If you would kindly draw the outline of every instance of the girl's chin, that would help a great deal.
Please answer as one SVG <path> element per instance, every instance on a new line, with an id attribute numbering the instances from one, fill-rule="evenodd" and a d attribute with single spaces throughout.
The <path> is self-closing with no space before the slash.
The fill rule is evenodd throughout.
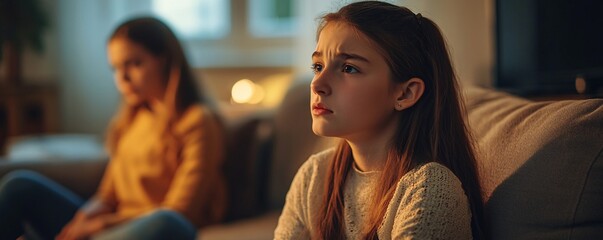
<path id="1" fill-rule="evenodd" d="M 339 137 L 339 136 L 338 132 L 331 129 L 327 128 L 323 126 L 313 126 L 313 128 L 312 129 L 315 135 L 323 137 Z"/>

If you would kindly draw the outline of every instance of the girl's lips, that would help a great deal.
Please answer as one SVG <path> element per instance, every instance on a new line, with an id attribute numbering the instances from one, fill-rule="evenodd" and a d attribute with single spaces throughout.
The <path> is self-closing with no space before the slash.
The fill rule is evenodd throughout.
<path id="1" fill-rule="evenodd" d="M 319 116 L 328 114 L 332 114 L 333 112 L 333 111 L 327 108 L 327 107 L 320 103 L 317 103 L 312 105 L 312 114 L 316 116 Z"/>

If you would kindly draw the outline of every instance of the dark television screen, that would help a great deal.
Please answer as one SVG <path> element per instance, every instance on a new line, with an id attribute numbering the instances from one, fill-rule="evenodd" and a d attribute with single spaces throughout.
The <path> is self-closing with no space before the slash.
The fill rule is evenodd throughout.
<path id="1" fill-rule="evenodd" d="M 575 83 L 577 78 L 585 79 L 590 91 L 595 91 L 603 85 L 603 1 L 599 0 L 496 0 L 496 74 L 495 87 L 522 95 L 570 93 L 576 93 Z"/>

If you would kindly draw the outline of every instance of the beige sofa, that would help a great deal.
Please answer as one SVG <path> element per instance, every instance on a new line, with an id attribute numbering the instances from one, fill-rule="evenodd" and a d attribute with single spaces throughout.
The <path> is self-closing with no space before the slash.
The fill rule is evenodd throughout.
<path id="1" fill-rule="evenodd" d="M 603 100 L 591 100 L 534 102 L 492 90 L 468 87 L 465 90 L 469 122 L 478 143 L 479 170 L 486 197 L 486 217 L 492 239 L 603 239 Z M 225 168 L 230 184 L 231 197 L 229 219 L 223 224 L 208 227 L 199 231 L 199 239 L 271 239 L 289 184 L 298 168 L 310 154 L 333 145 L 334 140 L 316 137 L 310 130 L 311 119 L 309 112 L 309 88 L 307 82 L 296 82 L 289 90 L 281 106 L 274 112 L 265 112 L 250 114 L 227 114 L 226 125 L 228 129 L 228 156 Z M 14 163 L 0 161 L 0 176 L 15 168 L 28 168 L 37 170 L 68 186 L 84 196 L 90 196 L 99 180 L 107 160 L 79 161 Z"/>
<path id="2" fill-rule="evenodd" d="M 486 201 L 485 207 L 486 217 L 493 239 L 603 239 L 603 99 L 535 102 L 498 92 L 468 87 L 466 95 L 470 126 L 473 130 L 479 146 L 478 158 L 482 185 L 485 191 Z"/>

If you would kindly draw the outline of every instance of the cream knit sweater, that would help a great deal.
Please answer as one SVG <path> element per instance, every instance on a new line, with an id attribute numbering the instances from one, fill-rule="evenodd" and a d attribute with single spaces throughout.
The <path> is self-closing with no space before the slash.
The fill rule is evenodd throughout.
<path id="1" fill-rule="evenodd" d="M 381 226 L 378 231 L 379 239 L 471 239 L 471 215 L 467 198 L 457 177 L 443 165 L 433 162 L 416 167 L 401 178 L 386 212 Z M 320 209 L 326 172 L 334 153 L 334 149 L 330 149 L 309 157 L 296 174 L 286 198 L 286 203 L 275 231 L 275 239 L 309 239 L 316 226 L 316 214 Z M 369 208 L 374 188 L 380 176 L 380 172 L 361 172 L 354 167 L 345 183 L 344 194 L 344 215 L 345 223 L 344 228 L 347 239 L 363 239 L 362 231 L 370 212 Z"/>

